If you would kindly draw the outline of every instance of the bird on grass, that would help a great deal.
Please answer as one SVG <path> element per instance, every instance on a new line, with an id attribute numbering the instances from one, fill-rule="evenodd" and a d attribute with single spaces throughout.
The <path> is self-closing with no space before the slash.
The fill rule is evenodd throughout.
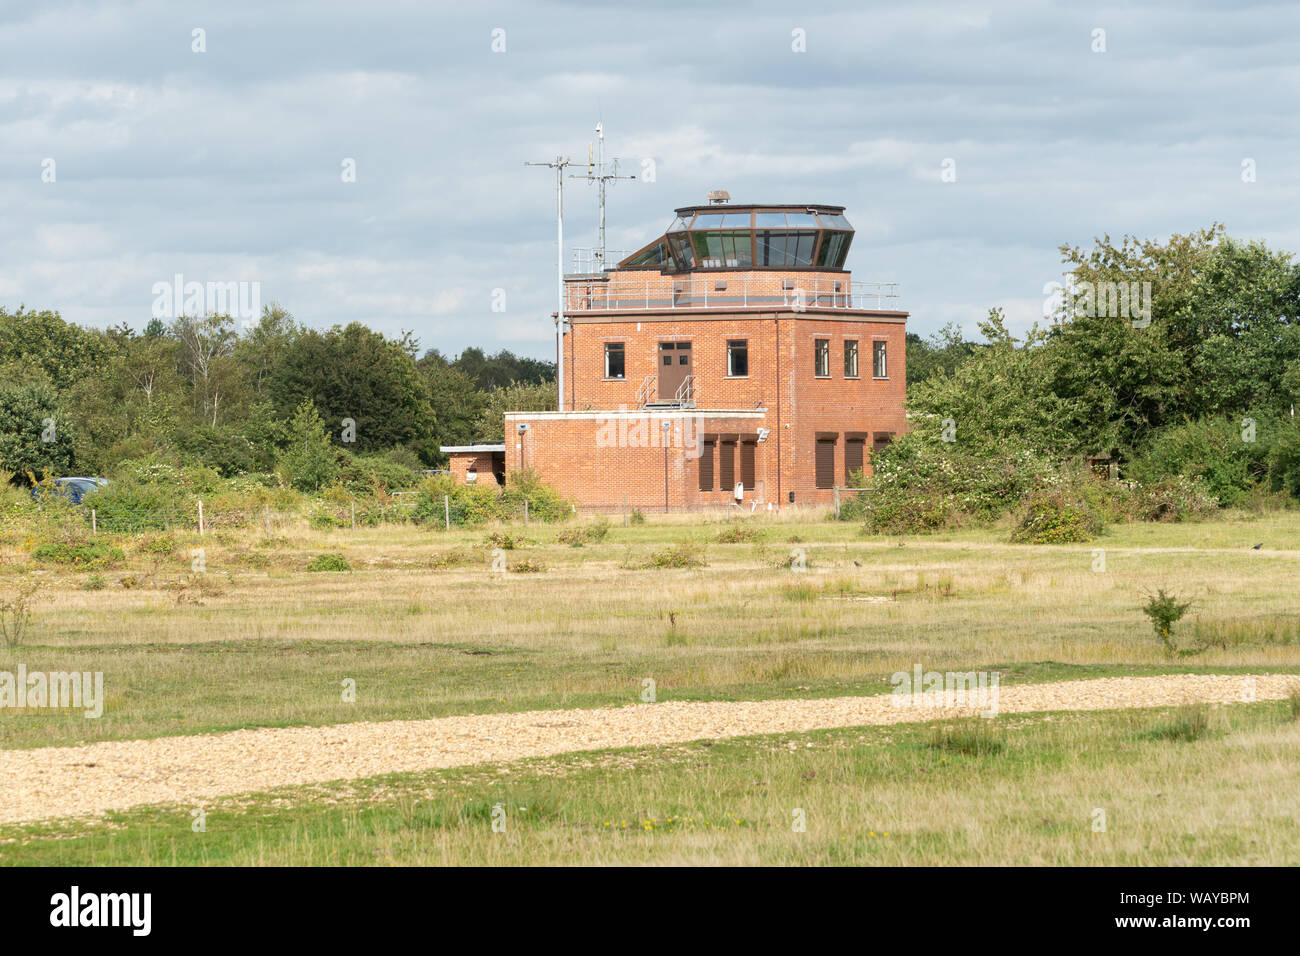
<path id="1" fill-rule="evenodd" d="M 1262 542 L 1257 544 L 1252 547 L 1252 550 L 1259 550 L 1262 548 L 1263 544 Z"/>

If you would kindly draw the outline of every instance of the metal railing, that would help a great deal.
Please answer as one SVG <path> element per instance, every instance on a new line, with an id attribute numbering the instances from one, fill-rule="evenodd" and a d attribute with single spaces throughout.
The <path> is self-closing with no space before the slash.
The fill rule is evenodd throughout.
<path id="1" fill-rule="evenodd" d="M 694 387 L 695 377 L 693 374 L 688 374 L 681 383 L 675 394 L 675 401 L 680 408 L 694 407 L 695 401 L 695 391 Z"/>
<path id="2" fill-rule="evenodd" d="M 639 387 L 637 393 L 637 403 L 638 407 L 643 408 L 651 401 L 657 387 L 657 375 L 647 375 Z"/>
<path id="3" fill-rule="evenodd" d="M 572 251 L 572 257 L 571 274 L 598 274 L 607 268 L 612 268 L 632 253 L 627 250 L 605 249 L 603 259 L 599 247 L 574 247 Z"/>
<path id="4" fill-rule="evenodd" d="M 722 279 L 676 279 L 666 276 L 643 280 L 618 278 L 594 282 L 571 281 L 566 284 L 566 309 L 570 312 L 615 310 L 624 311 L 766 307 L 781 307 L 795 310 L 831 308 L 902 311 L 898 282 L 853 282 L 821 278 L 746 277 Z"/>

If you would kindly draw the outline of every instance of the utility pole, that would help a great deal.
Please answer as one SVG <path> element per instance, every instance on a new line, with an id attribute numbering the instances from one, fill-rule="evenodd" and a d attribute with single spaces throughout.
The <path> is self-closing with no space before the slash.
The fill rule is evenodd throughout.
<path id="1" fill-rule="evenodd" d="M 597 270 L 603 270 L 605 266 L 606 244 L 606 186 L 608 182 L 620 179 L 634 180 L 634 175 L 620 176 L 618 172 L 618 159 L 614 159 L 611 165 L 611 172 L 606 172 L 606 165 L 604 159 L 604 145 L 603 122 L 597 122 L 595 129 L 597 136 L 594 158 L 589 144 L 589 154 L 588 169 L 585 176 L 571 176 L 576 179 L 585 179 L 589 182 L 596 182 L 599 187 L 598 247 L 596 252 Z"/>
<path id="2" fill-rule="evenodd" d="M 557 298 L 558 296 L 556 330 L 557 340 L 557 410 L 564 411 L 564 370 L 563 339 L 565 328 L 565 310 L 563 256 L 563 181 L 564 169 L 572 163 L 571 159 L 558 156 L 551 162 L 526 162 L 525 166 L 542 166 L 556 169 L 557 197 Z"/>

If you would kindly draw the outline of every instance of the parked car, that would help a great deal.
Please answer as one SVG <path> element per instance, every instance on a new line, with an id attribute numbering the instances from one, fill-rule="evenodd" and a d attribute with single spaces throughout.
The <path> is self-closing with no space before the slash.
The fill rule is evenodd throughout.
<path id="1" fill-rule="evenodd" d="M 68 499 L 71 504 L 80 505 L 85 495 L 97 492 L 109 483 L 108 479 L 99 477 L 65 477 L 55 479 L 52 483 L 48 484 L 43 483 L 33 487 L 31 493 L 34 499 L 40 501 L 44 495 L 57 494 Z"/>

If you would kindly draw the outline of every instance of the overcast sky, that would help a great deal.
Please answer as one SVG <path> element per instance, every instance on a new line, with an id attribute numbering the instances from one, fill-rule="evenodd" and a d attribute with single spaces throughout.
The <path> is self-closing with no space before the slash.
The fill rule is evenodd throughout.
<path id="1" fill-rule="evenodd" d="M 1045 284 L 1061 276 L 1059 244 L 1087 244 L 1095 234 L 1165 236 L 1222 221 L 1231 234 L 1300 249 L 1296 167 L 1300 152 L 1300 6 L 1277 3 L 998 3 L 602 2 L 420 3 L 397 0 L 269 2 L 0 2 L 0 306 L 56 309 L 76 323 L 145 326 L 159 281 L 250 282 L 312 327 L 358 320 L 390 334 L 411 329 L 425 346 L 455 352 L 470 344 L 550 358 L 553 350 L 555 243 L 553 173 L 522 165 L 563 154 L 584 162 L 595 121 L 604 119 L 608 155 L 622 157 L 627 174 L 653 168 L 654 181 L 621 182 L 609 192 L 609 245 L 632 250 L 663 233 L 675 207 L 704 202 L 709 189 L 727 189 L 735 202 L 842 203 L 857 232 L 847 265 L 856 279 L 900 281 L 910 329 L 926 334 L 953 320 L 971 332 L 990 306 L 1003 305 L 1019 329 L 1041 315 Z M 594 244 L 597 207 L 594 187 L 566 182 L 566 247 Z M 505 289 L 506 312 L 492 311 L 493 289 Z M 355 160 L 356 182 L 343 182 L 346 159 Z M 1257 181 L 1242 181 L 1248 158 Z"/>

